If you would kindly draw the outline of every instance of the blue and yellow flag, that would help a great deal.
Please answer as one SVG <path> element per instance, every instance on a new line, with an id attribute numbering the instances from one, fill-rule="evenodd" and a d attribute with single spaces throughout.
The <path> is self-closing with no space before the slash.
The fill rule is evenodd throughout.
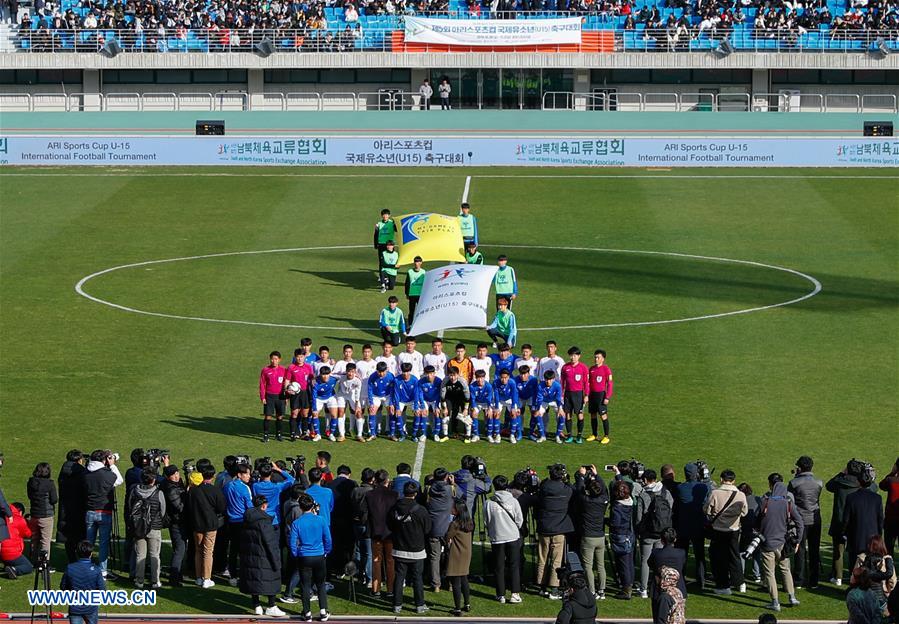
<path id="1" fill-rule="evenodd" d="M 416 256 L 421 256 L 424 261 L 446 261 L 465 262 L 463 240 L 458 217 L 432 213 L 413 213 L 394 218 L 397 231 L 397 248 L 399 256 L 398 265 L 411 264 Z"/>

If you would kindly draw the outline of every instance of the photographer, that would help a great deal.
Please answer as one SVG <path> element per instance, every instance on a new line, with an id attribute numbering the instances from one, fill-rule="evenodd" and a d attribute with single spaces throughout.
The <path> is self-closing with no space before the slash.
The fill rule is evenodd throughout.
<path id="1" fill-rule="evenodd" d="M 51 472 L 50 464 L 43 462 L 36 465 L 32 476 L 27 483 L 27 493 L 30 505 L 30 514 L 29 525 L 33 535 L 31 541 L 31 558 L 34 565 L 38 564 L 41 552 L 50 553 L 53 534 L 53 523 L 58 497 L 55 482 L 50 478 Z"/>
<path id="2" fill-rule="evenodd" d="M 746 496 L 747 506 L 747 514 L 741 519 L 741 527 L 740 548 L 741 556 L 745 552 L 756 536 L 756 528 L 758 525 L 762 501 L 761 497 L 754 495 L 752 488 L 748 483 L 743 482 L 736 487 Z M 751 561 L 753 579 L 755 583 L 762 584 L 761 569 L 761 555 L 760 551 L 756 549 L 746 561 Z M 745 579 L 745 562 L 743 565 Z"/>
<path id="3" fill-rule="evenodd" d="M 573 572 L 568 574 L 566 591 L 562 597 L 563 601 L 561 609 L 556 618 L 556 624 L 595 624 L 597 613 L 596 600 L 589 589 L 586 577 L 582 572 Z"/>
<path id="4" fill-rule="evenodd" d="M 457 498 L 461 498 L 469 509 L 469 513 L 474 516 L 474 509 L 476 498 L 489 492 L 491 487 L 491 480 L 486 470 L 486 466 L 482 460 L 469 455 L 461 457 L 460 468 L 453 474 Z"/>
<path id="5" fill-rule="evenodd" d="M 183 565 L 186 552 L 189 533 L 186 522 L 186 513 L 187 491 L 176 466 L 169 465 L 164 468 L 163 473 L 164 481 L 160 487 L 165 499 L 165 514 L 164 525 L 168 527 L 172 549 L 172 553 L 169 568 L 169 582 L 174 587 L 181 587 L 183 580 Z"/>
<path id="6" fill-rule="evenodd" d="M 565 536 L 575 530 L 569 511 L 570 503 L 573 496 L 573 489 L 567 484 L 568 476 L 565 466 L 560 463 L 549 466 L 549 477 L 541 482 L 537 495 L 536 515 L 538 538 L 537 582 L 542 596 L 558 600 L 561 596 L 558 591 L 559 579 L 556 570 L 562 566 L 566 553 Z"/>
<path id="7" fill-rule="evenodd" d="M 104 578 L 110 577 L 107 569 L 110 547 L 110 540 L 112 529 L 113 515 L 116 505 L 115 488 L 123 484 L 124 480 L 116 465 L 117 455 L 108 450 L 95 450 L 91 454 L 87 470 L 82 476 L 82 484 L 86 511 L 85 518 L 87 540 L 94 545 L 99 535 L 99 562 Z"/>
<path id="8" fill-rule="evenodd" d="M 57 542 L 64 542 L 68 562 L 73 563 L 78 560 L 77 546 L 85 537 L 86 533 L 84 499 L 82 490 L 83 484 L 82 478 L 87 469 L 83 466 L 84 458 L 80 450 L 74 449 L 67 453 L 66 460 L 61 467 L 57 479 L 59 499 L 58 504 L 59 519 L 57 525 Z"/>
<path id="9" fill-rule="evenodd" d="M 581 537 L 580 556 L 590 593 L 600 600 L 605 599 L 606 578 L 605 559 L 605 516 L 609 501 L 609 493 L 603 480 L 597 477 L 596 467 L 592 465 L 588 468 L 582 465 L 575 475 L 575 489 L 578 505 L 578 532 Z M 599 587 L 595 585 L 594 569 L 599 573 Z"/>
<path id="10" fill-rule="evenodd" d="M 696 568 L 696 579 L 701 589 L 705 590 L 705 538 L 704 533 L 705 517 L 703 511 L 703 505 L 710 493 L 711 489 L 709 485 L 701 480 L 701 473 L 696 463 L 691 462 L 684 466 L 685 481 L 678 484 L 675 499 L 675 507 L 674 524 L 678 537 L 677 547 L 687 551 L 692 545 Z"/>
<path id="11" fill-rule="evenodd" d="M 842 585 L 843 565 L 846 544 L 843 529 L 843 522 L 844 510 L 847 497 L 861 487 L 856 475 L 858 471 L 855 465 L 858 461 L 854 459 L 847 462 L 847 467 L 828 481 L 825 486 L 826 490 L 834 495 L 831 518 L 828 533 L 832 540 L 833 552 L 831 582 L 838 586 Z M 853 561 L 851 558 L 848 565 L 852 565 Z"/>
<path id="12" fill-rule="evenodd" d="M 611 490 L 611 503 L 609 519 L 609 540 L 615 566 L 619 592 L 616 598 L 627 600 L 631 599 L 634 576 L 634 551 L 635 541 L 633 500 L 630 487 L 626 481 L 618 480 L 613 483 Z"/>
<path id="13" fill-rule="evenodd" d="M 29 538 L 33 535 L 24 516 L 24 506 L 20 503 L 13 503 L 10 507 L 10 513 L 5 519 L 4 527 L 8 532 L 7 538 L 0 542 L 0 560 L 5 566 L 6 573 L 8 578 L 14 580 L 19 576 L 29 574 L 33 571 L 33 567 L 28 558 L 24 556 L 24 539 Z"/>
<path id="14" fill-rule="evenodd" d="M 899 539 L 899 458 L 893 465 L 890 473 L 883 479 L 879 482 L 879 489 L 887 493 L 887 500 L 885 504 L 884 517 L 884 536 L 886 548 L 892 557 L 897 539 Z"/>
<path id="15" fill-rule="evenodd" d="M 135 560 L 135 587 L 142 588 L 144 584 L 147 559 L 149 558 L 150 582 L 154 589 L 160 588 L 160 557 L 162 537 L 163 520 L 166 514 L 166 504 L 164 496 L 156 484 L 158 475 L 153 467 L 148 466 L 143 469 L 142 482 L 132 490 L 129 500 L 126 518 L 132 536 Z"/>
<path id="16" fill-rule="evenodd" d="M 734 485 L 735 473 L 731 470 L 724 470 L 721 474 L 721 485 L 713 490 L 704 505 L 704 513 L 708 519 L 711 530 L 709 551 L 715 584 L 715 595 L 730 595 L 732 586 L 737 587 L 741 594 L 746 590 L 743 573 L 744 564 L 740 554 L 741 519 L 747 515 L 748 507 L 745 495 Z"/>
<path id="17" fill-rule="evenodd" d="M 858 461 L 856 468 L 856 474 L 860 488 L 846 497 L 842 520 L 842 532 L 846 540 L 846 548 L 850 565 L 854 565 L 859 553 L 864 552 L 872 536 L 881 536 L 883 529 L 883 504 L 879 493 L 871 488 L 875 479 L 873 467 Z"/>
<path id="18" fill-rule="evenodd" d="M 803 534 L 794 561 L 796 567 L 795 584 L 797 589 L 804 587 L 813 589 L 818 586 L 820 570 L 820 544 L 822 524 L 820 510 L 820 496 L 824 483 L 812 473 L 814 463 L 811 457 L 803 456 L 796 461 L 795 477 L 788 483 L 788 491 L 794 496 L 795 502 L 803 521 Z"/>
<path id="19" fill-rule="evenodd" d="M 485 504 L 485 522 L 492 549 L 496 587 L 496 598 L 502 604 L 506 603 L 505 592 L 507 577 L 511 594 L 509 602 L 513 604 L 523 602 L 520 595 L 521 587 L 520 573 L 521 569 L 519 559 L 521 553 L 520 532 L 524 519 L 519 503 L 508 489 L 508 478 L 499 474 L 493 481 L 495 493 Z"/>
<path id="20" fill-rule="evenodd" d="M 433 478 L 427 490 L 426 504 L 431 520 L 431 529 L 428 536 L 428 569 L 430 582 L 435 592 L 439 592 L 441 588 L 441 557 L 448 527 L 453 519 L 454 498 L 453 493 L 453 475 L 449 474 L 445 468 L 439 467 L 433 471 Z"/>
<path id="21" fill-rule="evenodd" d="M 272 518 L 273 526 L 278 527 L 280 522 L 280 497 L 283 491 L 290 487 L 294 482 L 294 478 L 275 463 L 269 460 L 260 462 L 258 470 L 259 480 L 252 484 L 251 489 L 253 496 L 265 496 L 268 502 L 266 512 Z M 273 473 L 279 474 L 284 480 L 277 482 L 273 481 Z M 318 471 L 319 481 L 322 474 Z"/>
<path id="22" fill-rule="evenodd" d="M 239 541 L 242 530 L 243 519 L 247 511 L 253 507 L 252 499 L 253 493 L 250 486 L 251 476 L 250 466 L 245 463 L 238 464 L 235 462 L 232 468 L 235 478 L 226 483 L 223 489 L 223 494 L 226 501 L 226 527 L 228 538 L 227 568 L 230 574 L 229 584 L 236 586 L 240 577 L 240 568 L 239 557 L 240 545 Z"/>
<path id="23" fill-rule="evenodd" d="M 763 539 L 760 546 L 763 572 L 771 601 L 766 607 L 774 611 L 780 611 L 777 583 L 775 576 L 775 566 L 779 567 L 790 604 L 795 606 L 800 604 L 796 597 L 791 573 L 789 557 L 795 552 L 801 539 L 802 519 L 792 500 L 781 475 L 773 472 L 768 478 L 770 492 L 763 496 L 759 529 Z"/>
<path id="24" fill-rule="evenodd" d="M 281 585 L 281 554 L 278 533 L 273 527 L 271 517 L 267 510 L 268 500 L 262 495 L 258 495 L 253 498 L 253 507 L 247 510 L 241 524 L 240 546 L 241 573 L 238 585 L 241 593 L 251 595 L 255 614 L 260 616 L 265 615 L 271 617 L 286 617 L 285 613 L 275 604 L 275 597 Z M 267 597 L 267 606 L 263 608 L 261 601 L 262 596 Z"/>
<path id="25" fill-rule="evenodd" d="M 412 585 L 417 614 L 427 613 L 428 609 L 424 602 L 423 579 L 423 564 L 427 557 L 426 550 L 427 536 L 431 530 L 431 520 L 427 510 L 415 501 L 419 493 L 419 489 L 415 482 L 411 481 L 404 486 L 403 497 L 393 507 L 387 516 L 387 523 L 392 535 L 395 572 L 393 590 L 394 613 L 402 613 L 403 590 L 406 580 Z"/>
<path id="26" fill-rule="evenodd" d="M 646 469 L 643 474 L 643 491 L 635 500 L 635 524 L 637 528 L 640 550 L 641 572 L 641 598 L 647 598 L 650 579 L 649 559 L 654 549 L 661 547 L 661 536 L 664 530 L 673 527 L 673 498 L 660 481 L 657 481 L 657 473 L 652 469 Z"/>

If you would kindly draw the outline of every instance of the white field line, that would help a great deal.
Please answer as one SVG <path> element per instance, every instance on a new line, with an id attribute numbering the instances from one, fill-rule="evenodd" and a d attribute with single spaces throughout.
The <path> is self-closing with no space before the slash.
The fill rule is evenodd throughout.
<path id="1" fill-rule="evenodd" d="M 472 176 L 467 176 L 465 182 L 461 202 L 464 203 L 468 201 Z"/>
<path id="2" fill-rule="evenodd" d="M 518 331 L 550 331 L 664 325 L 732 316 L 767 310 L 799 303 L 818 294 L 822 288 L 821 283 L 812 276 L 793 269 L 754 261 L 672 252 L 583 247 L 555 246 L 504 245 L 503 248 L 519 248 L 570 251 L 588 251 L 663 256 L 746 265 L 785 272 L 806 279 L 814 287 L 808 293 L 790 300 L 773 304 L 713 314 L 662 320 L 541 327 L 521 327 Z M 74 288 L 76 293 L 94 302 L 127 312 L 163 318 L 229 324 L 279 328 L 342 331 L 376 331 L 377 327 L 316 326 L 299 324 L 277 323 L 211 318 L 147 311 L 119 304 L 92 295 L 85 291 L 85 286 L 90 280 L 115 271 L 152 265 L 221 257 L 283 253 L 306 251 L 368 248 L 367 244 L 327 246 L 229 252 L 144 261 L 111 267 L 91 274 L 78 281 Z M 454 331 L 484 331 L 478 329 L 460 329 Z"/>

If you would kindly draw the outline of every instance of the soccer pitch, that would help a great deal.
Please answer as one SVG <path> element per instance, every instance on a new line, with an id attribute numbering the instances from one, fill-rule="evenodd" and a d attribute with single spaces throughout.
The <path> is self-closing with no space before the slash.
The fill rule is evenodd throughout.
<path id="1" fill-rule="evenodd" d="M 9 502 L 25 500 L 25 481 L 38 461 L 49 461 L 55 476 L 68 448 L 112 448 L 124 456 L 135 446 L 169 448 L 174 459 L 210 457 L 218 467 L 226 453 L 279 457 L 328 449 L 337 465 L 394 469 L 398 461 L 415 462 L 414 443 L 262 443 L 257 374 L 274 348 L 287 355 L 305 335 L 338 357 L 342 344 L 378 343 L 377 316 L 387 297 L 377 290 L 370 233 L 382 207 L 399 214 L 423 210 L 455 214 L 466 185 L 488 263 L 505 252 L 518 275 L 521 295 L 515 304 L 520 343 L 532 343 L 540 356 L 547 339 L 585 351 L 604 347 L 615 378 L 610 445 L 425 443 L 421 469 L 456 468 L 463 453 L 482 455 L 491 475 L 509 475 L 530 464 L 544 476 L 548 463 L 600 465 L 634 457 L 652 467 L 704 459 L 719 472 L 729 467 L 761 495 L 769 472 L 788 474 L 799 454 L 814 456 L 816 475 L 827 480 L 853 456 L 872 461 L 882 476 L 897 457 L 899 379 L 899 173 L 895 170 L 611 170 L 170 168 L 148 169 L 1 169 L 0 258 L 2 265 L 0 335 L 0 447 L 6 458 L 1 484 Z M 161 589 L 157 612 L 248 613 L 250 599 L 219 583 L 213 590 Z M 687 617 L 755 618 L 768 596 L 752 585 L 748 594 L 725 597 L 690 594 Z M 489 586 L 473 585 L 474 615 L 554 616 L 559 604 L 528 595 L 522 605 L 498 605 Z M 844 619 L 843 592 L 825 583 L 820 590 L 799 592 L 802 606 L 785 611 L 784 618 Z M 0 609 L 25 611 L 32 577 L 3 583 Z M 364 594 L 355 606 L 338 583 L 332 612 L 386 614 L 389 610 Z M 600 617 L 650 617 L 648 601 L 599 603 Z M 486 333 L 452 330 L 445 337 L 449 353 L 457 340 L 473 347 Z M 426 593 L 433 614 L 448 615 L 452 595 Z M 831 495 L 822 495 L 824 523 L 829 523 Z M 53 562 L 61 570 L 65 555 L 57 548 Z"/>

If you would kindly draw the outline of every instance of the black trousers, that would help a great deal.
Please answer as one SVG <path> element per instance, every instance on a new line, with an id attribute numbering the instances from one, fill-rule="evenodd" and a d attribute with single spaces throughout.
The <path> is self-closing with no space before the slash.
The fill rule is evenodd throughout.
<path id="1" fill-rule="evenodd" d="M 456 576 L 452 577 L 448 577 L 452 588 L 455 608 L 460 609 L 464 606 L 470 604 L 470 588 L 468 578 L 467 576 Z"/>
<path id="2" fill-rule="evenodd" d="M 408 298 L 409 312 L 408 317 L 408 321 L 410 324 L 414 320 L 414 316 L 418 303 L 421 297 L 417 295 L 409 295 Z"/>
<path id="3" fill-rule="evenodd" d="M 170 561 L 169 574 L 169 580 L 173 582 L 180 582 L 183 578 L 182 570 L 185 557 L 187 551 L 188 533 L 183 527 L 176 525 L 170 527 L 169 531 L 172 548 L 172 556 Z"/>
<path id="4" fill-rule="evenodd" d="M 490 338 L 492 342 L 499 344 L 508 343 L 508 336 L 491 329 L 492 330 L 487 330 L 487 333 Z"/>
<path id="5" fill-rule="evenodd" d="M 743 561 L 740 555 L 739 543 L 741 531 L 721 531 L 715 530 L 710 540 L 709 553 L 716 588 L 721 589 L 739 586 L 744 582 L 743 573 Z"/>
<path id="6" fill-rule="evenodd" d="M 504 596 L 506 591 L 506 581 L 508 577 L 510 593 L 517 593 L 521 592 L 520 573 L 521 568 L 519 559 L 521 551 L 521 538 L 516 541 L 492 545 L 492 549 L 497 596 Z"/>
<path id="7" fill-rule="evenodd" d="M 676 547 L 685 551 L 689 550 L 692 545 L 695 562 L 696 570 L 696 580 L 704 589 L 705 583 L 705 538 L 703 534 L 699 533 L 691 535 L 687 532 L 682 533 L 678 530 L 678 535 L 676 543 Z"/>
<path id="8" fill-rule="evenodd" d="M 424 605 L 423 573 L 425 559 L 418 559 L 412 560 L 394 557 L 394 562 L 395 574 L 393 591 L 394 607 L 402 606 L 403 600 L 403 590 L 405 582 L 408 578 L 412 585 L 414 601 L 416 607 Z"/>
<path id="9" fill-rule="evenodd" d="M 391 332 L 384 327 L 381 328 L 381 333 L 383 340 L 391 342 L 394 346 L 398 346 L 401 343 L 403 338 L 401 333 L 398 332 L 394 333 Z"/>
<path id="10" fill-rule="evenodd" d="M 794 584 L 802 587 L 814 587 L 818 585 L 820 572 L 820 546 L 822 525 L 820 511 L 816 511 L 812 524 L 805 525 L 799 547 L 794 559 Z"/>
<path id="11" fill-rule="evenodd" d="M 243 526 L 242 522 L 235 523 L 229 522 L 227 526 L 228 541 L 227 566 L 232 578 L 239 578 L 239 560 L 240 536 Z"/>
<path id="12" fill-rule="evenodd" d="M 319 601 L 319 609 L 327 610 L 327 602 L 328 598 L 325 583 L 327 572 L 326 561 L 324 556 L 311 556 L 297 558 L 297 566 L 299 570 L 302 590 L 302 602 L 304 614 L 311 611 L 310 603 L 313 583 L 317 588 L 317 593 Z"/>

